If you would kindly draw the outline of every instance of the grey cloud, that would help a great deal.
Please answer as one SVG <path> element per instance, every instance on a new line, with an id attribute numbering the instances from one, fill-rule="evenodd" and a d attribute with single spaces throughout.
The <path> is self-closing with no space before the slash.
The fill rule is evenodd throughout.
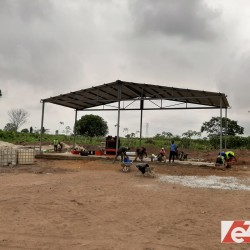
<path id="1" fill-rule="evenodd" d="M 221 69 L 218 75 L 217 84 L 219 89 L 223 89 L 225 93 L 229 96 L 229 104 L 231 104 L 233 109 L 232 112 L 235 110 L 250 109 L 249 100 L 249 96 L 250 88 L 249 79 L 250 57 L 250 50 L 243 54 L 239 54 L 230 57 Z"/>
<path id="2" fill-rule="evenodd" d="M 217 31 L 213 27 L 213 22 L 218 20 L 219 12 L 208 8 L 201 0 L 181 0 L 177 1 L 169 0 L 135 0 L 129 3 L 132 16 L 134 19 L 134 25 L 136 32 L 140 32 L 140 34 L 159 34 L 167 36 L 178 36 L 187 40 L 212 40 L 218 35 Z"/>
<path id="3" fill-rule="evenodd" d="M 84 68 L 83 61 L 91 52 L 90 48 L 93 44 L 95 34 L 92 29 L 93 25 L 91 14 L 84 6 L 78 7 L 70 5 L 72 2 L 61 2 L 60 0 L 58 5 L 55 1 L 33 1 L 26 0 L 22 1 L 0 1 L 0 28 L 1 32 L 0 49 L 0 81 L 4 82 L 9 81 L 41 86 L 55 88 L 62 87 L 73 82 L 79 82 L 84 76 Z"/>
<path id="4" fill-rule="evenodd" d="M 1 0 L 0 3 L 0 17 L 3 21 L 6 17 L 7 18 L 11 19 L 9 21 L 10 23 L 13 19 L 17 19 L 21 22 L 25 22 L 28 23 L 41 20 L 48 20 L 51 15 L 53 12 L 53 6 L 49 0 L 38 0 L 34 1 L 26 0 L 18 1 L 20 0 Z"/>
<path id="5" fill-rule="evenodd" d="M 32 113 L 32 117 L 38 117 L 38 127 L 40 122 L 41 108 L 40 99 L 89 87 L 118 79 L 137 82 L 211 91 L 218 91 L 228 94 L 229 103 L 234 107 L 230 110 L 230 115 L 248 106 L 248 95 L 249 91 L 248 72 L 250 61 L 248 52 L 239 54 L 241 49 L 247 50 L 249 44 L 241 42 L 247 38 L 248 20 L 244 15 L 239 16 L 234 10 L 236 5 L 238 10 L 246 9 L 246 5 L 232 4 L 232 1 L 222 0 L 210 1 L 206 0 L 129 0 L 125 1 L 105 0 L 0 0 L 0 28 L 1 32 L 0 47 L 0 88 L 3 92 L 3 96 L 0 101 L 9 108 L 16 108 L 20 105 Z M 47 124 L 51 120 L 68 119 L 62 110 L 62 118 L 58 116 L 57 109 L 48 105 L 45 125 L 52 128 L 52 124 Z M 155 128 L 155 133 L 167 130 L 179 134 L 193 128 L 190 123 L 190 127 L 177 126 L 168 128 L 163 125 L 159 126 L 164 128 Z M 139 118 L 132 116 L 130 120 L 124 114 L 124 124 L 132 130 L 133 124 L 139 124 Z M 110 120 L 110 125 L 115 132 L 116 114 L 112 115 L 105 114 L 104 120 Z M 0 113 L 1 118 L 0 128 L 7 124 L 6 110 L 2 109 Z M 208 118 L 207 112 L 199 112 L 207 116 L 201 118 L 197 117 L 191 121 L 199 119 L 198 125 L 193 129 L 197 130 L 201 122 Z M 147 121 L 152 129 L 156 113 Z M 221 13 L 206 5 L 205 1 L 210 5 L 222 9 Z M 160 113 L 172 120 L 178 120 L 173 115 Z M 133 131 L 137 130 L 140 125 L 136 125 Z M 236 24 L 235 20 L 239 20 L 240 26 Z M 180 117 L 187 116 L 185 111 Z"/>

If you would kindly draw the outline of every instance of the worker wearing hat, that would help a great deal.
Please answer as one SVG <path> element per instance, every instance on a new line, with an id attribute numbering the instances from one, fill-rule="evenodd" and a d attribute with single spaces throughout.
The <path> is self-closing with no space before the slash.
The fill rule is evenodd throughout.
<path id="1" fill-rule="evenodd" d="M 159 162 L 164 161 L 164 157 L 166 156 L 166 152 L 164 148 L 162 147 L 157 157 L 158 161 L 161 161 Z"/>

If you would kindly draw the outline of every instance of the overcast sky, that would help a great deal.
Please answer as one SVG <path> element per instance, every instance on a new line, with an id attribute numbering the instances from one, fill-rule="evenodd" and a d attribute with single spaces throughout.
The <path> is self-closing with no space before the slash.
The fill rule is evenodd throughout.
<path id="1" fill-rule="evenodd" d="M 136 0 L 0 0 L 0 87 L 3 95 L 0 99 L 0 130 L 8 123 L 8 110 L 22 108 L 30 113 L 29 121 L 21 128 L 40 128 L 42 108 L 41 99 L 119 80 L 183 88 L 226 93 L 231 108 L 228 112 L 228 118 L 235 120 L 245 128 L 245 135 L 250 135 L 250 107 L 249 103 L 250 87 L 249 73 L 250 67 L 250 0 L 245 0 Z M 176 110 L 178 111 L 144 112 L 142 135 L 152 136 L 163 131 L 180 135 L 189 130 L 199 131 L 203 122 L 220 115 L 220 110 Z M 58 128 L 61 132 L 66 126 L 74 127 L 74 110 L 46 103 L 44 126 L 54 133 Z M 121 112 L 121 135 L 125 127 L 129 129 L 129 133 L 139 131 L 140 115 L 139 111 Z M 110 135 L 116 134 L 117 112 L 95 112 L 108 122 Z M 79 118 L 87 112 L 79 112 Z"/>

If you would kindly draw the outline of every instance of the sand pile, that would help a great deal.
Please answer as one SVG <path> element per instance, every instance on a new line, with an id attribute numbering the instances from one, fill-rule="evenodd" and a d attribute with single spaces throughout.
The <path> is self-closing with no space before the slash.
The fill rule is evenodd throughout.
<path id="1" fill-rule="evenodd" d="M 19 148 L 20 146 L 21 145 L 17 145 L 10 143 L 2 141 L 0 141 L 0 147 L 6 147 Z"/>

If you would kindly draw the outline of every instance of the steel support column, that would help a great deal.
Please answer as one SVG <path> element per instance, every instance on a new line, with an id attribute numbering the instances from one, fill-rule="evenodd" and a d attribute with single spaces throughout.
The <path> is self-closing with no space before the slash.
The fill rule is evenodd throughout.
<path id="1" fill-rule="evenodd" d="M 120 121 L 120 107 L 121 103 L 120 105 L 121 99 L 121 85 L 122 84 L 118 83 L 118 110 L 117 125 L 116 123 L 117 129 L 117 133 L 116 148 L 116 152 L 118 151 L 119 143 L 119 137 Z"/>
<path id="2" fill-rule="evenodd" d="M 45 102 L 42 102 L 42 113 L 41 122 L 40 137 L 40 146 L 39 151 L 41 155 L 42 152 L 42 138 L 43 128 L 44 116 Z"/>
<path id="3" fill-rule="evenodd" d="M 76 130 L 77 116 L 77 110 L 75 110 L 75 116 L 74 129 L 74 138 L 73 149 L 75 149 L 76 143 Z"/>
<path id="4" fill-rule="evenodd" d="M 225 137 L 224 138 L 225 142 L 224 146 L 225 145 L 224 147 L 226 150 L 227 146 L 227 140 L 228 126 L 227 113 L 227 109 L 226 107 L 225 112 L 226 123 L 225 126 Z"/>
<path id="5" fill-rule="evenodd" d="M 222 98 L 220 98 L 220 154 L 222 151 Z"/>
<path id="6" fill-rule="evenodd" d="M 140 103 L 140 109 L 141 113 L 140 118 L 140 147 L 141 145 L 142 131 L 142 122 L 143 114 L 144 104 L 144 100 L 141 100 Z"/>

